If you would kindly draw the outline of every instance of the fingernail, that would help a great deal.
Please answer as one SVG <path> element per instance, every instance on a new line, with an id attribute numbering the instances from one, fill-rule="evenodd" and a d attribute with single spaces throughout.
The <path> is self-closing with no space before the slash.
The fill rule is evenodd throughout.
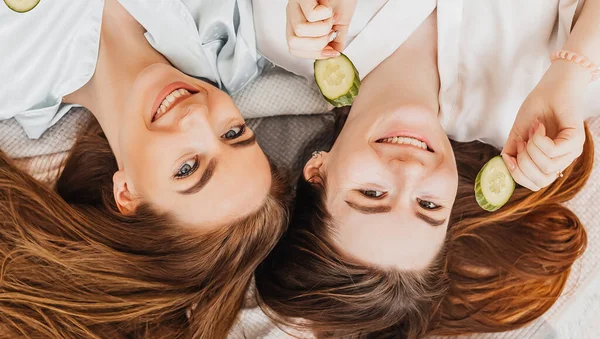
<path id="1" fill-rule="evenodd" d="M 338 51 L 334 50 L 324 50 L 322 53 L 323 56 L 328 57 L 335 57 L 339 56 L 340 53 Z"/>
<path id="2" fill-rule="evenodd" d="M 511 157 L 504 153 L 503 152 L 502 157 L 509 168 L 512 172 L 515 169 L 516 165 L 514 161 Z"/>
<path id="3" fill-rule="evenodd" d="M 331 32 L 329 38 L 329 42 L 330 42 L 336 39 L 339 33 L 336 29 L 335 31 Z"/>

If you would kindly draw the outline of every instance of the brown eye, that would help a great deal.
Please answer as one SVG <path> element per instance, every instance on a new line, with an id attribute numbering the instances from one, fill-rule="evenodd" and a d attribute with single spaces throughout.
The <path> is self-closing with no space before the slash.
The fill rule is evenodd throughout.
<path id="1" fill-rule="evenodd" d="M 386 193 L 386 192 L 379 191 L 375 190 L 362 190 L 361 193 L 362 194 L 366 197 L 372 199 L 379 199 L 383 197 Z"/>
<path id="2" fill-rule="evenodd" d="M 421 207 L 422 208 L 428 210 L 436 210 L 440 208 L 442 207 L 438 205 L 430 201 L 420 200 L 422 199 L 417 199 L 417 201 Z"/>

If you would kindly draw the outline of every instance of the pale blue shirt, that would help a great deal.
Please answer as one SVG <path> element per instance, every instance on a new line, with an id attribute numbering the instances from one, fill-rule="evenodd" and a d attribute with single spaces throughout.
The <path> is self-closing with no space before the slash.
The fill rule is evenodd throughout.
<path id="1" fill-rule="evenodd" d="M 98 55 L 104 0 L 43 0 L 32 11 L 25 13 L 15 13 L 0 1 L 0 120 L 15 118 L 30 138 L 37 139 L 75 105 L 61 105 L 62 98 L 84 86 L 95 72 Z M 214 82 L 230 93 L 238 91 L 260 74 L 265 60 L 257 53 L 255 38 L 251 0 L 118 0 L 122 5 L 147 31 L 145 35 L 149 43 L 178 69 L 191 76 L 205 78 Z"/>

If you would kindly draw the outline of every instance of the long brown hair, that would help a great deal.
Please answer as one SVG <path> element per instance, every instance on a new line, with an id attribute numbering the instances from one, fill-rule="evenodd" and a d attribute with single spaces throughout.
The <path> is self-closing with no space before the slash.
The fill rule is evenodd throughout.
<path id="1" fill-rule="evenodd" d="M 323 186 L 310 183 L 301 178 L 298 187 L 294 212 L 288 232 L 257 270 L 256 280 L 259 302 L 264 311 L 278 323 L 311 331 L 318 337 L 379 338 L 419 338 L 429 334 L 458 334 L 503 331 L 523 326 L 543 314 L 556 300 L 563 289 L 572 264 L 585 250 L 587 240 L 585 230 L 576 215 L 560 203 L 570 199 L 582 189 L 592 170 L 594 153 L 592 138 L 586 126 L 586 140 L 583 153 L 552 185 L 536 193 L 518 187 L 509 203 L 500 210 L 491 214 L 478 207 L 473 191 L 476 175 L 487 160 L 499 153 L 497 149 L 479 142 L 453 143 L 459 174 L 459 186 L 445 245 L 429 269 L 419 274 L 394 270 L 388 271 L 354 262 L 337 251 L 331 238 L 335 226 L 325 206 L 325 190 Z M 306 319 L 299 323 L 295 318 Z"/>
<path id="2" fill-rule="evenodd" d="M 282 181 L 273 173 L 273 187 L 263 206 L 253 214 L 210 234 L 199 234 L 192 228 L 183 227 L 168 216 L 154 213 L 150 206 L 141 206 L 133 216 L 125 216 L 118 211 L 113 198 L 111 177 L 117 166 L 107 141 L 95 123 L 77 142 L 53 191 L 17 169 L 0 151 L 0 253 L 2 260 L 0 271 L 0 337 L 87 338 L 224 338 L 235 320 L 256 267 L 276 243 L 287 223 L 287 212 Z"/>

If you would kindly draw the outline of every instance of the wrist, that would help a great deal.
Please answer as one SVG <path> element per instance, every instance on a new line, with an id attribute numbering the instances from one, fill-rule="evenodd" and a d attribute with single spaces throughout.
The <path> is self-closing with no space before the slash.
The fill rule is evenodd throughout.
<path id="1" fill-rule="evenodd" d="M 560 59 L 554 61 L 544 75 L 544 80 L 550 81 L 553 86 L 568 87 L 570 90 L 583 92 L 587 87 L 591 81 L 592 75 L 589 70 L 574 62 Z"/>

